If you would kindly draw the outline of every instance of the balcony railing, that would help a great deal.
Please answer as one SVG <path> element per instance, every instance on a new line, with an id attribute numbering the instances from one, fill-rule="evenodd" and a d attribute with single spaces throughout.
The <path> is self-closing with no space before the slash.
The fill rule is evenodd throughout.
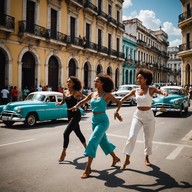
<path id="1" fill-rule="evenodd" d="M 99 52 L 103 53 L 108 54 L 108 50 L 107 47 L 101 46 L 103 45 L 98 45 L 97 48 L 98 52 Z"/>
<path id="2" fill-rule="evenodd" d="M 12 30 L 14 31 L 15 25 L 15 18 L 11 16 L 4 14 L 0 14 L 0 26 L 2 26 L 7 29 Z"/>
<path id="3" fill-rule="evenodd" d="M 47 36 L 47 30 L 46 28 L 35 24 L 31 26 L 30 24 L 29 26 L 25 20 L 22 21 L 19 21 L 19 32 L 22 33 L 29 33 L 33 34 L 37 36 L 46 38 Z"/>
<path id="4" fill-rule="evenodd" d="M 192 7 L 190 10 L 183 13 L 179 15 L 179 23 L 183 21 L 192 17 Z"/>
<path id="5" fill-rule="evenodd" d="M 190 42 L 188 42 L 184 44 L 179 45 L 179 51 L 181 52 L 182 51 L 186 51 L 192 49 L 192 41 Z"/>
<path id="6" fill-rule="evenodd" d="M 85 8 L 88 8 L 92 10 L 97 13 L 97 6 L 96 6 L 89 1 L 91 0 L 86 0 L 85 5 L 84 3 Z"/>
<path id="7" fill-rule="evenodd" d="M 83 5 L 83 0 L 66 0 L 67 5 L 68 4 L 73 3 L 79 5 L 77 4 L 82 5 Z"/>

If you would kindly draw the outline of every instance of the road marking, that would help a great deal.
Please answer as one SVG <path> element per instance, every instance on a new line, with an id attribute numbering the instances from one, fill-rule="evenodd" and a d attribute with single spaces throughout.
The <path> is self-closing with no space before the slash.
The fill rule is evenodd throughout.
<path id="1" fill-rule="evenodd" d="M 184 141 L 188 141 L 192 139 L 192 129 L 189 133 L 184 136 L 181 140 Z"/>
<path id="2" fill-rule="evenodd" d="M 172 146 L 174 146 L 179 147 L 177 146 L 192 148 L 192 145 L 180 144 L 171 143 L 161 142 L 153 141 L 154 144 L 165 145 Z M 108 136 L 115 137 L 123 138 L 127 139 L 127 136 L 123 136 L 112 134 L 107 134 Z M 140 143 L 144 143 L 144 141 L 142 140 L 138 140 L 135 142 Z"/>
<path id="3" fill-rule="evenodd" d="M 166 159 L 173 160 L 177 157 L 184 147 L 182 146 L 178 146 L 169 156 L 168 155 Z"/>
<path id="4" fill-rule="evenodd" d="M 20 143 L 29 142 L 34 140 L 36 139 L 27 139 L 29 140 L 25 140 L 14 142 L 3 144 L 0 145 L 0 147 L 7 146 L 7 145 L 11 145 Z"/>

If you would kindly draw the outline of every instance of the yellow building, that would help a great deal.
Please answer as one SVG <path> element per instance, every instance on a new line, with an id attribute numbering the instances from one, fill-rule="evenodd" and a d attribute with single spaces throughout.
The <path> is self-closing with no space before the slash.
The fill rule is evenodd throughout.
<path id="1" fill-rule="evenodd" d="M 56 91 L 59 85 L 66 87 L 67 78 L 71 75 L 77 76 L 82 82 L 83 86 L 92 88 L 94 86 L 93 81 L 96 75 L 101 72 L 105 72 L 111 76 L 115 82 L 115 86 L 119 86 L 121 83 L 122 64 L 124 60 L 124 55 L 122 52 L 122 38 L 124 31 L 124 26 L 122 23 L 122 6 L 123 0 L 13 0 L 0 0 L 0 61 L 0 89 L 4 86 L 17 86 L 20 91 L 26 86 L 29 88 L 33 88 L 39 85 L 43 86 L 47 85 L 51 86 Z"/>
<path id="2" fill-rule="evenodd" d="M 179 47 L 179 51 L 178 55 L 181 59 L 182 60 L 181 71 L 181 84 L 184 85 L 192 85 L 192 0 L 180 0 L 182 4 L 182 12 L 179 16 L 179 20 L 178 27 L 181 29 L 182 33 L 182 43 Z"/>

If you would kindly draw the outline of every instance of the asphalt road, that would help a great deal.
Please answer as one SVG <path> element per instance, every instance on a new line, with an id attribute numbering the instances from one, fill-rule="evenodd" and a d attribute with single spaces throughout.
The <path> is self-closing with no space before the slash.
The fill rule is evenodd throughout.
<path id="1" fill-rule="evenodd" d="M 62 134 L 67 124 L 67 120 L 60 120 L 55 123 L 48 122 L 40 123 L 35 128 L 25 128 L 22 124 L 18 123 L 11 128 L 7 128 L 0 122 L 0 192 L 101 192 L 148 191 L 192 191 L 192 108 L 190 108 L 188 114 L 180 117 L 175 114 L 158 114 L 156 118 L 156 129 L 153 144 L 153 153 L 150 157 L 152 164 L 151 166 L 144 166 L 143 142 L 142 131 L 140 131 L 135 148 L 131 157 L 131 163 L 124 172 L 119 169 L 119 168 L 125 157 L 122 151 L 128 135 L 133 112 L 136 107 L 127 106 L 123 106 L 120 112 L 125 121 L 121 122 L 113 120 L 113 115 L 114 107 L 110 107 L 107 111 L 110 119 L 110 127 L 107 132 L 108 137 L 111 142 L 116 145 L 115 153 L 120 157 L 121 161 L 116 167 L 109 167 L 113 159 L 109 156 L 105 156 L 101 149 L 98 147 L 97 155 L 93 162 L 91 178 L 82 180 L 80 177 L 85 167 L 86 159 L 83 155 L 84 149 L 80 142 L 74 133 L 71 134 L 70 143 L 65 161 L 59 165 L 58 161 L 62 148 Z M 88 141 L 91 131 L 91 112 L 87 112 L 86 116 L 82 118 L 80 125 L 83 133 Z"/>

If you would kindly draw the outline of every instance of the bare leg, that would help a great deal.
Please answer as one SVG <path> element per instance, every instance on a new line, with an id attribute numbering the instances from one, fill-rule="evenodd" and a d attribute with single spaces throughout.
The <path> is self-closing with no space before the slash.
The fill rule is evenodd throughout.
<path id="1" fill-rule="evenodd" d="M 149 156 L 147 154 L 145 157 L 145 165 L 147 166 L 151 165 L 150 161 L 149 160 Z"/>
<path id="2" fill-rule="evenodd" d="M 66 154 L 66 149 L 68 148 L 63 148 L 63 150 L 60 157 L 59 162 L 60 162 L 64 161 Z"/>
<path id="3" fill-rule="evenodd" d="M 111 167 L 116 165 L 116 163 L 120 162 L 120 158 L 118 158 L 114 152 L 110 153 L 111 157 L 112 155 L 113 161 L 111 165 Z"/>
<path id="4" fill-rule="evenodd" d="M 88 178 L 91 173 L 91 166 L 93 159 L 92 157 L 88 157 L 88 162 L 87 162 L 85 170 L 81 176 L 82 179 Z"/>
<path id="5" fill-rule="evenodd" d="M 120 169 L 123 170 L 125 170 L 126 166 L 130 164 L 130 155 L 126 155 L 126 158 L 124 163 L 121 167 Z"/>
<path id="6" fill-rule="evenodd" d="M 86 146 L 86 142 L 84 143 L 83 144 L 84 148 L 86 148 L 87 144 Z"/>

